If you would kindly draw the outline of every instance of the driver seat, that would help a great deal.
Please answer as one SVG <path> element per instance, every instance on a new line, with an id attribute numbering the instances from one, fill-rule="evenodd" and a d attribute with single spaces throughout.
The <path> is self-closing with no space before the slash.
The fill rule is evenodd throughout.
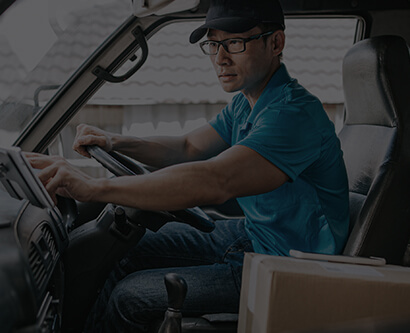
<path id="1" fill-rule="evenodd" d="M 344 125 L 339 135 L 344 156 L 349 180 L 350 204 L 350 228 L 351 232 L 343 253 L 352 256 L 371 256 L 384 257 L 389 264 L 402 264 L 404 255 L 410 236 L 410 211 L 409 207 L 410 193 L 410 63 L 409 50 L 405 40 L 397 36 L 378 36 L 358 42 L 346 54 L 343 65 L 343 82 L 345 94 L 345 107 L 346 117 Z M 182 318 L 182 333 L 213 332 L 237 332 L 237 315 L 229 314 L 211 314 L 196 318 Z"/>
<path id="2" fill-rule="evenodd" d="M 388 264 L 402 265 L 410 234 L 410 211 L 409 207 L 410 189 L 410 56 L 408 47 L 404 39 L 398 36 L 378 36 L 357 43 L 345 56 L 343 67 L 343 81 L 345 97 L 346 119 L 342 130 L 339 135 L 345 160 L 349 181 L 350 203 L 350 219 L 351 233 L 344 250 L 344 255 L 368 257 L 372 256 L 385 258 Z"/>

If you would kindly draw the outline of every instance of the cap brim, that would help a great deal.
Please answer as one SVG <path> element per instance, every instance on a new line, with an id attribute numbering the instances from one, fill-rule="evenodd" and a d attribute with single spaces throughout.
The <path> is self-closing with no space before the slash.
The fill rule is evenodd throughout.
<path id="1" fill-rule="evenodd" d="M 247 31 L 251 29 L 257 25 L 258 21 L 250 19 L 246 19 L 238 17 L 231 17 L 227 18 L 221 18 L 215 19 L 206 23 L 194 30 L 191 34 L 189 39 L 192 44 L 197 42 L 207 33 L 208 29 L 212 29 L 219 30 L 231 33 L 242 33 Z"/>

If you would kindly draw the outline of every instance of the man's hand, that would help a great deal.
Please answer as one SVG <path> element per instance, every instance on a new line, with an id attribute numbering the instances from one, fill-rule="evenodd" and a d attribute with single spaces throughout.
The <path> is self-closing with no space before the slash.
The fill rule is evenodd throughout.
<path id="1" fill-rule="evenodd" d="M 100 129 L 99 128 L 83 124 L 77 125 L 77 131 L 75 139 L 74 138 L 73 149 L 80 154 L 86 157 L 91 157 L 87 151 L 84 146 L 91 145 L 98 145 L 107 152 L 113 150 L 113 138 L 114 134 Z"/>
<path id="2" fill-rule="evenodd" d="M 58 156 L 50 156 L 34 153 L 24 153 L 33 168 L 42 170 L 37 175 L 55 203 L 57 202 L 56 195 L 75 199 L 76 200 L 85 202 L 91 200 L 97 184 L 96 180 L 92 178 L 75 168 L 64 159 Z"/>

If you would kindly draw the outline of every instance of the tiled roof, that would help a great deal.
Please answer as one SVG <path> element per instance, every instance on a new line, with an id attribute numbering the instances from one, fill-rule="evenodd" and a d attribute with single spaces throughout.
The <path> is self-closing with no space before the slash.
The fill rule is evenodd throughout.
<path id="1" fill-rule="evenodd" d="M 16 82 L 20 81 L 26 76 L 26 72 L 23 66 L 18 59 L 14 54 L 6 38 L 0 34 L 0 101 L 5 100 L 10 94 Z"/>
<path id="2" fill-rule="evenodd" d="M 224 93 L 220 87 L 210 61 L 201 52 L 198 46 L 189 44 L 188 39 L 190 31 L 200 23 L 190 22 L 167 26 L 149 40 L 149 58 L 142 68 L 129 80 L 120 85 L 106 84 L 92 99 L 90 103 L 118 105 L 167 103 L 217 103 L 229 101 L 233 95 Z M 313 25 L 305 20 L 288 20 L 286 33 L 288 43 L 284 52 L 284 60 L 291 74 L 326 103 L 341 103 L 343 99 L 341 79 L 341 60 L 353 40 L 354 27 L 352 23 L 340 22 L 336 25 L 325 20 Z M 78 16 L 74 25 L 65 31 L 65 37 L 52 48 L 47 56 L 30 76 L 30 88 L 19 87 L 16 91 L 20 94 L 25 90 L 25 98 L 32 98 L 35 88 L 41 85 L 61 84 L 118 24 L 130 15 L 128 1 L 122 0 L 115 5 L 116 9 L 108 7 L 97 7 Z M 11 55 L 1 48 L 0 53 L 1 68 L 0 74 L 13 68 L 9 63 Z M 0 84 L 9 86 L 13 76 L 1 75 Z M 80 37 L 90 36 L 86 43 L 82 42 Z M 44 93 L 39 97 L 46 98 L 48 93 Z"/>
<path id="3" fill-rule="evenodd" d="M 204 56 L 197 45 L 191 45 L 188 41 L 189 32 L 198 26 L 198 22 L 190 22 L 166 27 L 149 41 L 150 55 L 147 61 L 141 69 L 132 79 L 119 86 L 110 85 L 105 88 L 93 98 L 94 102 L 99 104 L 110 103 L 114 104 L 120 102 L 134 104 L 173 103 L 214 103 L 230 101 L 232 95 L 223 92 L 220 86 L 211 63 L 208 58 Z M 323 20 L 315 25 L 304 20 L 294 20 L 287 24 L 286 35 L 289 42 L 284 51 L 284 60 L 291 75 L 296 78 L 310 91 L 320 97 L 324 103 L 342 103 L 343 97 L 341 74 L 341 65 L 344 54 L 353 43 L 354 25 L 351 21 L 332 22 Z"/>
<path id="4" fill-rule="evenodd" d="M 15 87 L 10 98 L 12 101 L 24 99 L 28 101 L 32 101 L 36 89 L 41 86 L 54 85 L 58 85 L 64 83 L 81 64 L 112 32 L 121 23 L 130 15 L 130 8 L 128 0 L 116 0 L 115 4 L 102 6 L 95 6 L 90 9 L 72 14 L 71 24 L 62 34 L 59 39 L 52 47 L 47 54 L 32 72 L 28 74 L 24 81 L 24 85 Z M 45 100 L 51 95 L 46 92 L 40 95 L 40 101 Z M 1 69 L 7 59 L 0 58 Z M 4 80 L 1 76 L 0 81 Z"/>
<path id="5" fill-rule="evenodd" d="M 287 43 L 284 52 L 284 62 L 289 64 L 288 69 L 291 75 L 296 78 L 311 92 L 321 98 L 324 103 L 340 103 L 344 101 L 342 82 L 342 61 L 345 54 L 352 45 L 356 27 L 355 23 L 356 19 L 319 19 L 313 22 L 308 19 L 296 19 L 292 21 L 288 20 L 286 31 Z"/>
<path id="6" fill-rule="evenodd" d="M 197 45 L 190 44 L 188 40 L 189 32 L 198 26 L 199 22 L 189 22 L 169 25 L 149 40 L 149 57 L 144 65 L 132 78 L 121 85 L 107 85 L 92 99 L 97 103 L 107 103 L 107 96 L 113 96 L 112 104 L 118 99 L 130 104 L 177 103 L 215 103 L 226 102 L 232 98 L 231 94 L 227 94 L 221 89 L 212 65 L 207 56 L 204 55 Z M 113 88 L 115 97 L 111 94 Z"/>

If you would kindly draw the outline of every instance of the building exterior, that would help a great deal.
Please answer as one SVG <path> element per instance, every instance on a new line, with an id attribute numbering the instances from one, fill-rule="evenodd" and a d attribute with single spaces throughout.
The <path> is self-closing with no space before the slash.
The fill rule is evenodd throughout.
<path id="1" fill-rule="evenodd" d="M 66 157 L 75 158 L 76 154 L 71 151 L 71 143 L 74 137 L 76 125 L 81 122 L 90 123 L 108 130 L 127 134 L 143 136 L 164 134 L 173 135 L 186 132 L 206 122 L 218 113 L 234 95 L 225 93 L 220 87 L 210 61 L 201 51 L 198 46 L 189 44 L 188 37 L 190 33 L 200 22 L 192 22 L 169 25 L 153 36 L 149 42 L 149 57 L 143 67 L 130 79 L 120 84 L 107 83 L 89 102 L 85 107 L 85 112 L 81 112 L 64 131 L 61 138 L 63 153 Z M 27 107 L 20 107 L 21 118 L 28 118 L 21 123 L 25 124 L 39 108 L 47 102 L 56 87 L 62 84 L 91 53 L 115 28 L 131 14 L 128 1 L 122 0 L 107 6 L 95 6 L 87 10 L 72 13 L 68 21 L 72 23 L 64 29 L 58 26 L 56 20 L 50 19 L 50 25 L 56 35 L 60 37 L 33 71 L 28 72 L 15 55 L 12 46 L 0 34 L 0 97 L 3 104 L 0 110 L 0 119 L 5 116 L 14 103 L 23 101 Z M 321 99 L 330 117 L 336 123 L 336 129 L 340 128 L 343 113 L 342 60 L 345 53 L 353 43 L 357 21 L 353 19 L 288 19 L 286 30 L 287 42 L 283 56 L 283 60 L 292 76 L 296 78 L 310 91 Z M 0 131 L 7 136 L 7 131 L 18 131 L 22 128 L 2 128 L 0 123 Z M 27 78 L 22 85 L 18 83 L 25 75 Z"/>

